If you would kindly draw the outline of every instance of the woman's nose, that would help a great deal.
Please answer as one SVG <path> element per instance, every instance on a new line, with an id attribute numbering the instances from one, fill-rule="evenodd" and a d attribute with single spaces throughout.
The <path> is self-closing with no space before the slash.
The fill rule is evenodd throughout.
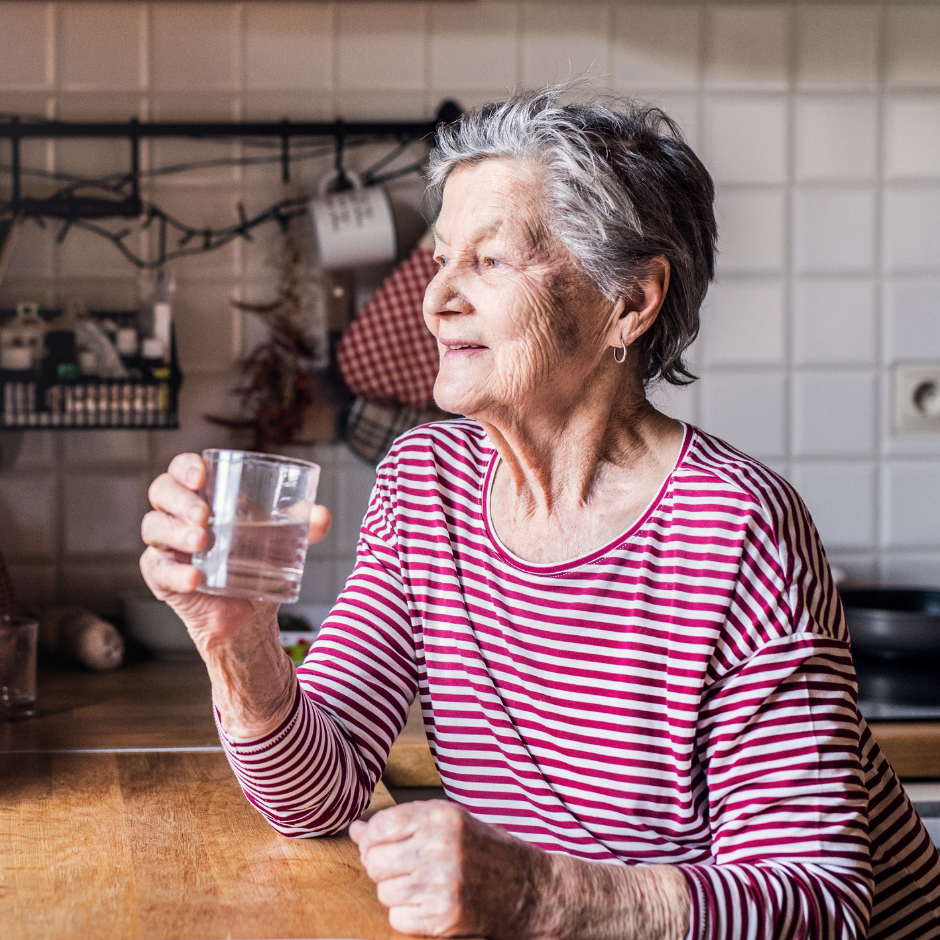
<path id="1" fill-rule="evenodd" d="M 460 289 L 459 280 L 455 273 L 447 268 L 441 268 L 437 273 L 426 290 L 423 311 L 426 318 L 444 316 L 451 314 L 466 313 L 472 311 L 472 306 Z"/>

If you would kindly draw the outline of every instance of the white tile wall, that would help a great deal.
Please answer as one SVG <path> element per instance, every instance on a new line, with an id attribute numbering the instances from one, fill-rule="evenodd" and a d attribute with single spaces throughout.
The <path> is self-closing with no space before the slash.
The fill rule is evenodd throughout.
<path id="1" fill-rule="evenodd" d="M 875 225 L 876 199 L 872 189 L 827 189 L 815 188 L 802 189 L 796 193 L 794 209 L 795 262 L 798 273 L 864 273 L 872 270 L 875 260 L 876 229 Z"/>
<path id="2" fill-rule="evenodd" d="M 799 278 L 793 284 L 793 355 L 795 363 L 803 365 L 836 364 L 870 364 L 875 362 L 878 312 L 876 284 L 872 279 L 862 278 L 853 280 L 814 278 Z"/>
<path id="3" fill-rule="evenodd" d="M 0 112 L 78 119 L 231 119 L 427 117 L 446 95 L 471 105 L 494 99 L 511 87 L 592 71 L 602 86 L 649 100 L 676 118 L 719 182 L 720 280 L 709 295 L 700 338 L 688 357 L 703 379 L 688 389 L 655 391 L 665 411 L 703 426 L 787 472 L 805 496 L 832 557 L 856 579 L 940 584 L 940 436 L 891 433 L 891 367 L 895 362 L 940 360 L 940 8 L 930 2 L 632 2 L 324 3 L 10 2 L 0 2 Z M 233 359 L 260 336 L 228 303 L 234 292 L 253 297 L 270 290 L 277 232 L 177 266 L 180 347 L 187 375 L 182 394 L 182 430 L 157 434 L 31 434 L 0 440 L 0 542 L 29 601 L 51 595 L 111 608 L 117 591 L 139 585 L 137 528 L 148 481 L 179 451 L 248 441 L 206 421 L 205 415 L 235 413 Z M 124 264 L 109 245 L 73 232 L 57 247 L 57 228 L 27 227 L 0 293 L 0 307 L 28 298 L 51 304 L 79 295 L 93 306 L 133 307 L 147 294 L 151 281 Z M 343 448 L 320 449 L 321 497 L 334 511 L 334 530 L 323 544 L 311 548 L 304 600 L 328 603 L 348 575 L 373 473 Z M 237 200 L 262 209 L 278 192 L 276 169 L 224 167 L 179 175 L 152 191 L 170 211 L 202 224 L 231 221 Z M 24 160 L 47 171 L 100 172 L 124 167 L 121 147 L 77 142 L 25 145 Z M 158 165 L 238 154 L 229 143 L 160 141 L 144 148 L 145 159 Z M 297 169 L 296 180 L 312 186 L 323 163 Z M 416 204 L 417 187 L 404 186 L 395 197 Z"/>
<path id="4" fill-rule="evenodd" d="M 877 99 L 872 96 L 808 97 L 800 97 L 796 103 L 796 125 L 795 138 L 797 178 L 803 181 L 821 181 L 874 180 L 877 169 Z"/>
<path id="5" fill-rule="evenodd" d="M 876 394 L 876 378 L 874 372 L 838 371 L 807 371 L 796 372 L 793 380 L 794 402 L 794 452 L 797 457 L 863 457 L 871 455 L 875 448 Z"/>

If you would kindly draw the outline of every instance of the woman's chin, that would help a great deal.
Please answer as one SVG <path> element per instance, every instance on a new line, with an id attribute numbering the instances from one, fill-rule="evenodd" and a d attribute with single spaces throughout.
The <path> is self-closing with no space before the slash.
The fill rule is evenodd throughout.
<path id="1" fill-rule="evenodd" d="M 475 390 L 462 387 L 456 383 L 440 382 L 440 375 L 434 387 L 433 396 L 438 407 L 447 412 L 468 417 L 473 417 L 473 413 L 478 410 L 481 404 L 479 394 Z"/>

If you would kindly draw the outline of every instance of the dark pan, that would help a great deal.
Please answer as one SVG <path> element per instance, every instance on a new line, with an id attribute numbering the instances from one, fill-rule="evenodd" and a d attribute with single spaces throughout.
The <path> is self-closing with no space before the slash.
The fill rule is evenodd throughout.
<path id="1" fill-rule="evenodd" d="M 874 589 L 845 589 L 840 592 L 845 612 L 853 650 L 872 655 L 892 657 L 940 656 L 940 590 L 899 588 L 878 588 Z"/>

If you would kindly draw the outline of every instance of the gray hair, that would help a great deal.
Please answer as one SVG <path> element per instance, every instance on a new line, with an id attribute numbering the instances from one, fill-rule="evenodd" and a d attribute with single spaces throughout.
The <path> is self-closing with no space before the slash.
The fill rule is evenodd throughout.
<path id="1" fill-rule="evenodd" d="M 710 175 L 685 141 L 678 126 L 661 109 L 631 101 L 618 102 L 616 109 L 600 101 L 563 105 L 559 101 L 573 83 L 514 93 L 506 100 L 464 113 L 456 124 L 440 126 L 429 168 L 429 187 L 439 195 L 453 170 L 494 158 L 508 158 L 537 164 L 545 180 L 550 230 L 570 252 L 576 264 L 611 301 L 625 296 L 652 271 L 651 259 L 664 255 L 671 264 L 670 284 L 660 315 L 638 345 L 640 378 L 646 383 L 658 378 L 679 386 L 696 380 L 681 358 L 699 330 L 699 311 L 715 269 L 717 229 L 713 210 L 714 188 Z"/>

